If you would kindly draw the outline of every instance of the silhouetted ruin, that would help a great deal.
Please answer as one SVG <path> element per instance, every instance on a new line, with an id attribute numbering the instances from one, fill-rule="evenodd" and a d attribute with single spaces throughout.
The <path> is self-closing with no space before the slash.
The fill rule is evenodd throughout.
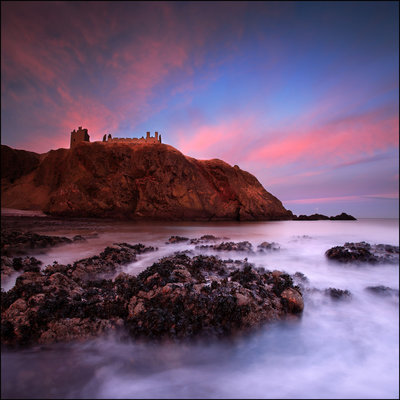
<path id="1" fill-rule="evenodd" d="M 146 137 L 136 138 L 113 138 L 111 134 L 104 134 L 102 141 L 104 143 L 121 143 L 142 144 L 146 143 L 147 144 L 154 144 L 161 143 L 161 136 L 156 131 L 154 137 L 151 136 L 150 132 L 146 132 Z M 75 147 L 78 143 L 83 142 L 90 142 L 90 138 L 88 133 L 88 129 L 83 129 L 80 126 L 77 131 L 71 131 L 71 137 L 70 148 Z"/>
<path id="2" fill-rule="evenodd" d="M 90 137 L 88 133 L 88 129 L 82 129 L 81 125 L 76 132 L 75 128 L 71 133 L 70 149 L 71 148 L 72 148 L 78 144 L 79 143 L 84 141 L 86 142 L 90 142 Z"/>

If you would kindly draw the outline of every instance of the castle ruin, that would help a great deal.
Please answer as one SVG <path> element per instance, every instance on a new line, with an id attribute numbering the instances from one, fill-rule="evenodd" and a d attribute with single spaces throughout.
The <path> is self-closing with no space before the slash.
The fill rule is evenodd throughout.
<path id="1" fill-rule="evenodd" d="M 156 131 L 154 137 L 150 136 L 150 132 L 146 132 L 146 137 L 136 138 L 112 138 L 111 134 L 103 136 L 103 142 L 110 143 L 131 143 L 133 144 L 148 143 L 152 144 L 161 143 L 161 135 L 159 135 Z"/>
<path id="2" fill-rule="evenodd" d="M 161 136 L 156 131 L 154 137 L 150 136 L 150 132 L 146 132 L 146 137 L 136 138 L 113 138 L 111 134 L 104 134 L 103 138 L 101 143 L 121 143 L 138 144 L 142 144 L 146 143 L 153 144 L 161 143 Z M 77 131 L 73 130 L 71 133 L 71 138 L 70 147 L 71 149 L 79 143 L 82 142 L 90 142 L 90 138 L 87 129 L 83 129 L 80 126 Z"/>
<path id="3" fill-rule="evenodd" d="M 88 133 L 88 129 L 82 129 L 81 125 L 76 132 L 75 128 L 71 133 L 70 144 L 70 148 L 72 148 L 82 141 L 89 142 L 90 142 L 90 137 Z"/>

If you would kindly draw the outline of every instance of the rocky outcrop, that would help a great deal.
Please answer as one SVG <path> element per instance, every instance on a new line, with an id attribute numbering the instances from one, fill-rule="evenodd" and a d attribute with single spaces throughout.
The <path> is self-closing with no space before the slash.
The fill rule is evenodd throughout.
<path id="1" fill-rule="evenodd" d="M 2 186 L 12 184 L 19 178 L 27 174 L 33 170 L 37 168 L 40 162 L 40 155 L 36 153 L 22 150 L 13 149 L 5 145 L 1 145 L 1 168 Z"/>
<path id="2" fill-rule="evenodd" d="M 347 214 L 343 212 L 341 214 L 334 216 L 332 216 L 328 219 L 333 220 L 357 220 L 356 218 L 351 215 Z"/>
<path id="3" fill-rule="evenodd" d="M 1 229 L 1 255 L 21 255 L 31 253 L 35 250 L 51 247 L 59 245 L 71 243 L 74 241 L 86 240 L 81 235 L 77 235 L 72 239 L 65 237 L 41 235 L 31 232 L 25 232 L 5 230 Z"/>
<path id="4" fill-rule="evenodd" d="M 135 219 L 196 220 L 263 220 L 292 219 L 292 213 L 284 208 L 278 199 L 266 191 L 254 176 L 236 166 L 234 167 L 220 160 L 198 160 L 185 156 L 173 147 L 163 144 L 146 144 L 136 145 L 119 143 L 83 142 L 72 149 L 60 149 L 41 155 L 39 164 L 35 165 L 30 172 L 22 167 L 18 159 L 14 160 L 14 167 L 20 176 L 12 181 L 8 176 L 2 176 L 8 182 L 2 189 L 2 207 L 26 209 L 39 209 L 48 214 L 56 216 L 95 217 L 119 217 Z"/>
<path id="5" fill-rule="evenodd" d="M 336 261 L 340 263 L 364 263 L 377 264 L 382 263 L 399 264 L 399 246 L 395 246 L 383 244 L 372 245 L 363 241 L 358 243 L 345 243 L 344 246 L 337 246 L 327 250 L 325 254 L 328 259 Z"/>
<path id="6" fill-rule="evenodd" d="M 325 215 L 319 214 L 318 213 L 307 216 L 308 215 L 301 215 L 297 216 L 295 215 L 293 216 L 293 220 L 304 220 L 308 221 L 321 220 L 357 220 L 356 218 L 350 215 L 343 212 L 341 214 L 334 216 L 329 217 Z"/>
<path id="7" fill-rule="evenodd" d="M 55 264 L 44 269 L 27 271 L 17 278 L 15 287 L 1 295 L 2 312 L 1 333 L 2 343 L 8 345 L 26 345 L 34 343 L 51 343 L 59 341 L 82 340 L 118 330 L 127 333 L 132 337 L 152 339 L 173 338 L 180 339 L 204 336 L 223 336 L 255 328 L 263 323 L 301 314 L 304 305 L 300 289 L 293 285 L 292 277 L 282 272 L 256 269 L 245 261 L 229 263 L 215 257 L 199 256 L 190 258 L 183 253 L 161 259 L 136 277 L 122 272 L 114 279 L 103 279 L 105 275 L 118 272 L 118 266 L 133 260 L 138 252 L 152 251 L 142 245 L 119 244 L 105 250 L 98 256 L 83 260 L 67 266 Z"/>

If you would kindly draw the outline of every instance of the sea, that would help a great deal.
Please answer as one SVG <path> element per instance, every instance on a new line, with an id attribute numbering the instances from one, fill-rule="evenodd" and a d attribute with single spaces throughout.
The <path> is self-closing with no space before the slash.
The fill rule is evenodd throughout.
<path id="1" fill-rule="evenodd" d="M 49 226 L 41 225 L 39 233 L 72 237 L 77 234 L 86 235 L 88 239 L 52 249 L 35 257 L 43 261 L 43 267 L 56 261 L 65 264 L 100 253 L 106 246 L 120 242 L 157 246 L 157 251 L 141 255 L 137 261 L 123 267 L 124 273 L 137 274 L 161 258 L 177 251 L 191 249 L 198 255 L 200 251 L 187 243 L 165 244 L 169 237 L 175 235 L 196 238 L 206 234 L 227 238 L 231 241 L 250 241 L 255 248 L 263 241 L 278 243 L 280 250 L 262 253 L 218 252 L 209 251 L 202 254 L 216 254 L 224 259 L 246 259 L 257 267 L 290 273 L 301 272 L 308 278 L 308 289 L 304 294 L 304 310 L 301 319 L 271 323 L 239 337 L 203 341 L 156 343 L 122 340 L 118 337 L 99 338 L 88 342 L 39 346 L 21 350 L 1 350 L 1 398 L 192 398 L 341 399 L 359 398 L 366 399 L 399 398 L 399 294 L 377 295 L 365 289 L 369 286 L 383 286 L 399 290 L 399 265 L 359 265 L 339 264 L 327 260 L 325 253 L 329 248 L 351 242 L 399 245 L 399 219 L 360 219 L 356 221 L 315 221 L 138 223 L 126 221 L 99 221 L 77 227 L 59 225 Z M 351 298 L 336 300 L 323 292 L 329 288 L 351 291 Z M 15 282 L 14 276 L 9 282 L 2 282 L 3 289 L 8 290 Z"/>

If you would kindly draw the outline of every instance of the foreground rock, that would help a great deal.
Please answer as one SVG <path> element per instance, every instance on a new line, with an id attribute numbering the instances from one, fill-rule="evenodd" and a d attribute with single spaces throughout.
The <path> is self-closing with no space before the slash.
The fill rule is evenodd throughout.
<path id="1" fill-rule="evenodd" d="M 230 268 L 229 264 L 216 257 L 199 256 L 191 258 L 183 253 L 161 259 L 136 277 L 121 272 L 115 279 L 90 280 L 93 266 L 103 264 L 110 270 L 110 262 L 116 258 L 115 263 L 123 263 L 132 258 L 134 247 L 119 245 L 120 249 L 105 250 L 99 257 L 83 260 L 71 266 L 52 265 L 41 271 L 25 272 L 17 279 L 15 287 L 2 295 L 2 343 L 8 345 L 25 345 L 35 343 L 51 343 L 59 341 L 81 340 L 122 329 L 132 337 L 152 339 L 171 338 L 181 339 L 202 336 L 223 336 L 253 328 L 269 321 L 279 320 L 291 315 L 300 315 L 304 306 L 302 296 L 289 275 L 278 271 L 257 270 L 243 261 L 240 268 Z M 84 276 L 73 274 L 79 268 L 85 271 L 85 266 L 89 269 Z"/>
<path id="2" fill-rule="evenodd" d="M 71 243 L 74 241 L 86 240 L 81 235 L 77 235 L 72 239 L 65 237 L 41 235 L 31 232 L 24 232 L 8 230 L 1 230 L 1 255 L 11 256 L 12 255 L 21 255 L 30 253 L 35 250 L 51 247 L 59 245 Z"/>
<path id="3" fill-rule="evenodd" d="M 20 272 L 36 272 L 40 270 L 40 266 L 42 262 L 33 257 L 23 257 L 25 258 L 19 257 L 13 258 L 5 256 L 1 256 L 1 280 L 4 281 L 8 278 L 15 273 Z"/>
<path id="4" fill-rule="evenodd" d="M 372 263 L 370 264 L 387 263 L 394 264 L 399 262 L 399 247 L 390 245 L 382 244 L 372 245 L 365 242 L 361 242 L 357 243 L 345 243 L 344 246 L 337 246 L 327 250 L 325 254 L 328 259 L 343 263 Z"/>
<path id="5" fill-rule="evenodd" d="M 319 214 L 318 213 L 307 216 L 308 215 L 301 215 L 297 216 L 295 215 L 293 216 L 293 220 L 304 220 L 308 221 L 319 220 L 357 220 L 356 218 L 350 215 L 343 212 L 341 214 L 334 216 L 329 217 L 325 215 Z"/>
<path id="6" fill-rule="evenodd" d="M 2 207 L 40 210 L 49 215 L 75 217 L 114 217 L 135 219 L 182 220 L 267 220 L 292 219 L 292 213 L 284 208 L 280 200 L 266 191 L 255 177 L 237 166 L 233 167 L 220 159 L 198 160 L 186 156 L 171 146 L 163 144 L 148 144 L 134 145 L 123 143 L 82 142 L 72 149 L 63 149 L 53 150 L 41 155 L 33 155 L 33 161 L 25 168 L 25 161 L 28 156 L 24 151 L 15 152 L 1 145 L 2 159 L 6 165 L 12 164 L 15 171 L 12 176 L 2 169 Z"/>

